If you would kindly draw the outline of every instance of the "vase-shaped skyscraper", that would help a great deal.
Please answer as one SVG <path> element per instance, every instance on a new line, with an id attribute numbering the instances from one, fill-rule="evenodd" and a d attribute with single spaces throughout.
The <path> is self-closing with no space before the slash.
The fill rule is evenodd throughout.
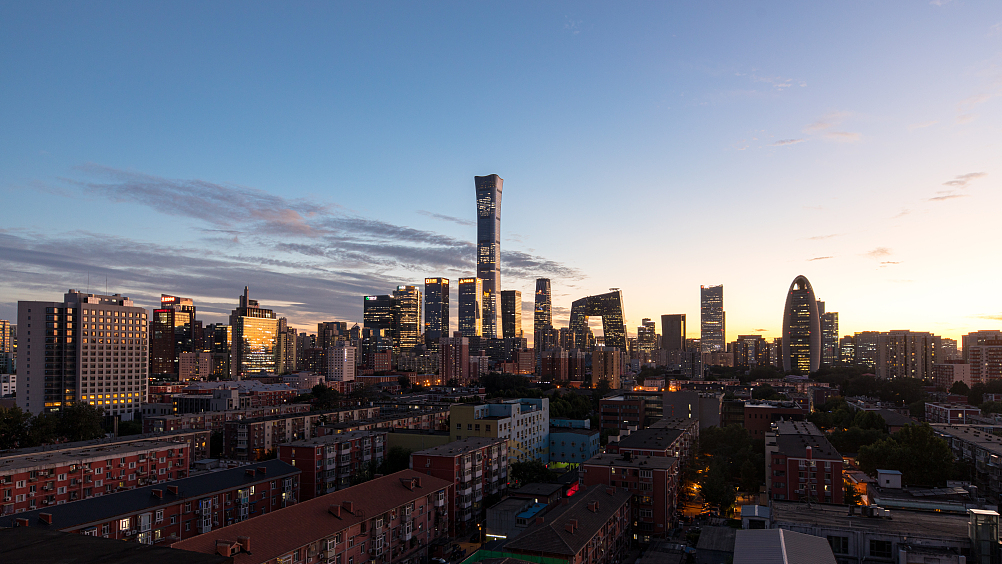
<path id="1" fill-rule="evenodd" d="M 785 371 L 806 374 L 817 371 L 820 365 L 821 355 L 821 335 L 820 320 L 815 292 L 807 278 L 801 275 L 795 278 L 788 292 L 784 309 L 783 326 L 783 367 Z"/>

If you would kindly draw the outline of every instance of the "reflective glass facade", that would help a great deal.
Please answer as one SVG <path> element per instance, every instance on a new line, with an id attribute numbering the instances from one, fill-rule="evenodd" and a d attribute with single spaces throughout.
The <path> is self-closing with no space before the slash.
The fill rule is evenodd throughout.
<path id="1" fill-rule="evenodd" d="M 477 205 L 477 224 L 478 228 L 477 245 L 477 278 L 481 279 L 483 295 L 482 302 L 482 333 L 485 337 L 496 338 L 498 331 L 499 304 L 501 281 L 500 270 L 501 224 L 500 210 L 503 180 L 497 174 L 475 178 Z"/>
<path id="2" fill-rule="evenodd" d="M 725 342 L 725 315 L 723 307 L 723 285 L 701 286 L 701 300 L 700 339 L 702 352 L 711 352 L 724 351 L 726 347 Z"/>
<path id="3" fill-rule="evenodd" d="M 483 300 L 482 281 L 478 278 L 462 278 L 458 280 L 459 314 L 459 330 L 463 337 L 477 337 L 482 336 L 482 324 Z"/>
<path id="4" fill-rule="evenodd" d="M 429 351 L 438 351 L 441 338 L 448 337 L 450 330 L 450 311 L 449 278 L 425 278 L 425 301 L 424 326 L 425 342 Z"/>
<path id="5" fill-rule="evenodd" d="M 686 350 L 686 314 L 670 314 L 661 316 L 662 326 L 662 348 L 669 351 L 676 350 Z"/>
<path id="6" fill-rule="evenodd" d="M 806 374 L 816 371 L 820 367 L 821 347 L 821 335 L 817 301 L 813 289 L 805 276 L 798 276 L 790 286 L 784 310 L 783 337 L 783 367 L 785 371 Z"/>
<path id="7" fill-rule="evenodd" d="M 521 292 L 517 290 L 501 291 L 502 336 L 506 338 L 523 337 L 522 324 L 522 313 Z"/>
<path id="8" fill-rule="evenodd" d="M 583 348 L 589 345 L 589 338 L 588 317 L 593 316 L 601 316 L 603 324 L 603 337 L 604 345 L 608 347 L 618 347 L 622 351 L 627 351 L 626 334 L 622 296 L 621 291 L 615 290 L 605 294 L 591 296 L 574 301 L 572 305 L 570 321 L 570 327 L 575 343 L 573 348 Z"/>
<path id="9" fill-rule="evenodd" d="M 550 280 L 546 278 L 538 278 L 536 282 L 534 306 L 534 315 L 533 326 L 534 332 L 533 341 L 533 345 L 538 352 L 546 349 L 548 343 L 545 343 L 547 333 L 552 327 L 551 300 L 551 289 Z"/>
<path id="10" fill-rule="evenodd" d="M 422 314 L 422 301 L 421 290 L 414 286 L 398 286 L 393 295 L 397 302 L 399 310 L 396 335 L 398 339 L 397 348 L 402 351 L 410 351 L 419 344 Z"/>

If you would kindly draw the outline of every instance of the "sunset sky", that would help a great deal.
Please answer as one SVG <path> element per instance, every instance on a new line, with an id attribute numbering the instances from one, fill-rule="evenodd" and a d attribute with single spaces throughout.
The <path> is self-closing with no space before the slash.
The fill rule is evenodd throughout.
<path id="1" fill-rule="evenodd" d="M 522 290 L 526 306 L 522 325 L 530 334 L 533 279 L 551 277 L 558 325 L 565 325 L 571 300 L 621 287 L 631 335 L 644 317 L 687 313 L 691 336 L 698 336 L 699 284 L 723 284 L 728 341 L 740 334 L 779 335 L 786 291 L 797 274 L 808 276 L 819 298 L 840 315 L 840 331 L 911 329 L 956 338 L 970 330 L 1002 328 L 1002 2 L 967 0 L 905 2 L 763 2 L 521 3 L 7 2 L 0 5 L 0 183 L 6 213 L 0 232 L 0 319 L 15 319 L 18 299 L 60 299 L 67 288 L 123 294 L 150 308 L 165 293 L 194 298 L 206 323 L 222 321 L 243 289 L 298 327 L 315 331 L 317 321 L 361 321 L 362 297 L 439 275 L 455 279 L 475 273 L 475 174 L 504 177 L 502 209 L 502 288 Z"/>

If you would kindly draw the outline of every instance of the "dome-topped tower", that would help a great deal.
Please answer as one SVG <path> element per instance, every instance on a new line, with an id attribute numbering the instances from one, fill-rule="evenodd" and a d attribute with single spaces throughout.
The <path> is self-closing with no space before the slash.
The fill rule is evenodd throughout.
<path id="1" fill-rule="evenodd" d="M 821 341 L 820 318 L 815 293 L 807 278 L 801 275 L 795 278 L 788 292 L 784 310 L 782 352 L 784 371 L 808 374 L 817 371 L 820 365 L 821 351 Z"/>

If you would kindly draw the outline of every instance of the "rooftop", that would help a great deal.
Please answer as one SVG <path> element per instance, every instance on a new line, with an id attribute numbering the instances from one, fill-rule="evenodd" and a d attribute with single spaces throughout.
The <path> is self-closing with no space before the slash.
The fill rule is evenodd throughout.
<path id="1" fill-rule="evenodd" d="M 188 447 L 188 443 L 163 440 L 143 440 L 124 443 L 109 443 L 69 450 L 49 451 L 35 451 L 27 453 L 14 453 L 0 458 L 0 474 L 37 469 L 48 466 L 83 463 L 119 457 L 139 452 L 147 452 L 164 449 L 179 449 Z"/>
<path id="2" fill-rule="evenodd" d="M 777 526 L 782 524 L 818 526 L 822 527 L 877 531 L 887 534 L 895 534 L 910 537 L 952 539 L 968 539 L 968 519 L 966 515 L 955 515 L 942 513 L 895 510 L 891 512 L 891 519 L 849 515 L 845 506 L 815 504 L 809 507 L 801 502 L 773 501 L 773 520 Z"/>
<path id="3" fill-rule="evenodd" d="M 506 439 L 502 438 L 474 437 L 469 437 L 441 445 L 414 452 L 413 455 L 442 456 L 456 456 L 481 449 L 488 446 L 501 443 L 506 443 Z"/>
<path id="4" fill-rule="evenodd" d="M 592 436 L 597 436 L 601 433 L 599 429 L 572 428 L 568 427 L 550 427 L 550 435 L 561 434 L 572 434 Z"/>
<path id="5" fill-rule="evenodd" d="M 0 527 L 10 527 L 15 525 L 16 519 L 29 519 L 29 526 L 45 530 L 63 530 L 106 521 L 120 515 L 140 512 L 169 505 L 179 500 L 195 498 L 224 490 L 299 474 L 300 470 L 280 460 L 269 460 L 254 465 L 210 472 L 191 477 L 138 488 L 44 508 L 0 517 Z M 39 518 L 42 513 L 52 515 L 52 523 L 48 524 Z M 168 486 L 177 486 L 178 494 L 171 493 Z M 154 490 L 160 490 L 162 497 L 155 497 Z"/>
<path id="6" fill-rule="evenodd" d="M 529 483 L 517 489 L 509 490 L 509 495 L 544 496 L 548 496 L 561 491 L 564 486 L 561 484 L 539 483 Z"/>
<path id="7" fill-rule="evenodd" d="M 300 447 L 310 446 L 325 446 L 387 433 L 387 429 L 377 429 L 375 430 L 365 430 L 351 431 L 343 433 L 330 435 L 324 435 L 309 439 L 304 439 L 281 444 Z"/>
<path id="8" fill-rule="evenodd" d="M 164 546 L 152 546 L 144 544 L 77 534 L 43 530 L 29 527 L 19 527 L 0 530 L 0 562 L 35 562 L 85 564 L 132 564 L 139 562 L 146 564 L 176 564 L 180 562 L 187 564 L 227 564 L 231 559 L 214 554 L 201 554 L 172 549 Z"/>
<path id="9" fill-rule="evenodd" d="M 309 544 L 407 503 L 452 486 L 451 482 L 409 470 L 398 472 L 300 503 L 176 543 L 172 547 L 209 554 L 216 553 L 216 540 L 235 542 L 238 536 L 249 536 L 253 542 L 253 554 L 241 552 L 234 555 L 234 564 L 253 564 L 270 561 L 292 550 Z M 341 508 L 337 517 L 330 512 L 330 508 Z"/>
<path id="10" fill-rule="evenodd" d="M 668 450 L 677 438 L 683 434 L 683 430 L 662 428 L 649 428 L 630 433 L 628 436 L 619 440 L 616 444 L 621 448 L 637 449 Z"/>
<path id="11" fill-rule="evenodd" d="M 597 454 L 583 463 L 584 465 L 593 466 L 603 466 L 626 467 L 648 469 L 671 469 L 677 465 L 678 459 L 674 457 L 656 456 L 658 457 L 646 456 L 640 456 L 634 455 L 628 460 L 624 459 L 623 454 Z"/>
<path id="12" fill-rule="evenodd" d="M 770 529 L 752 530 L 738 530 L 734 546 L 734 564 L 784 564 L 791 562 L 806 564 L 836 564 L 836 560 L 830 546 L 825 538 L 783 529 Z"/>
<path id="13" fill-rule="evenodd" d="M 733 552 L 735 544 L 736 530 L 730 527 L 718 526 L 707 526 L 702 528 L 696 548 L 700 550 L 708 550 L 722 552 Z"/>
<path id="14" fill-rule="evenodd" d="M 594 535 L 602 528 L 619 509 L 630 502 L 632 495 L 624 489 L 601 486 L 596 486 L 586 490 L 558 505 L 546 515 L 542 516 L 543 522 L 532 525 L 528 529 L 505 545 L 506 551 L 517 553 L 541 553 L 575 555 L 583 549 Z M 567 526 L 573 518 L 578 523 L 571 533 Z M 597 502 L 597 507 L 592 510 L 591 502 Z"/>
<path id="15" fill-rule="evenodd" d="M 20 456 L 41 453 L 50 453 L 77 449 L 94 446 L 104 446 L 145 441 L 168 440 L 186 437 L 194 433 L 206 433 L 210 431 L 196 430 L 180 430 L 161 433 L 154 433 L 113 437 L 105 437 L 98 439 L 50 444 L 34 447 L 0 451 L 0 460 L 15 456 Z"/>
<path id="16" fill-rule="evenodd" d="M 932 424 L 933 429 L 940 435 L 944 435 L 979 446 L 994 454 L 1002 456 L 1002 436 L 994 435 L 988 432 L 980 431 L 976 427 L 969 425 L 960 425 Z"/>

